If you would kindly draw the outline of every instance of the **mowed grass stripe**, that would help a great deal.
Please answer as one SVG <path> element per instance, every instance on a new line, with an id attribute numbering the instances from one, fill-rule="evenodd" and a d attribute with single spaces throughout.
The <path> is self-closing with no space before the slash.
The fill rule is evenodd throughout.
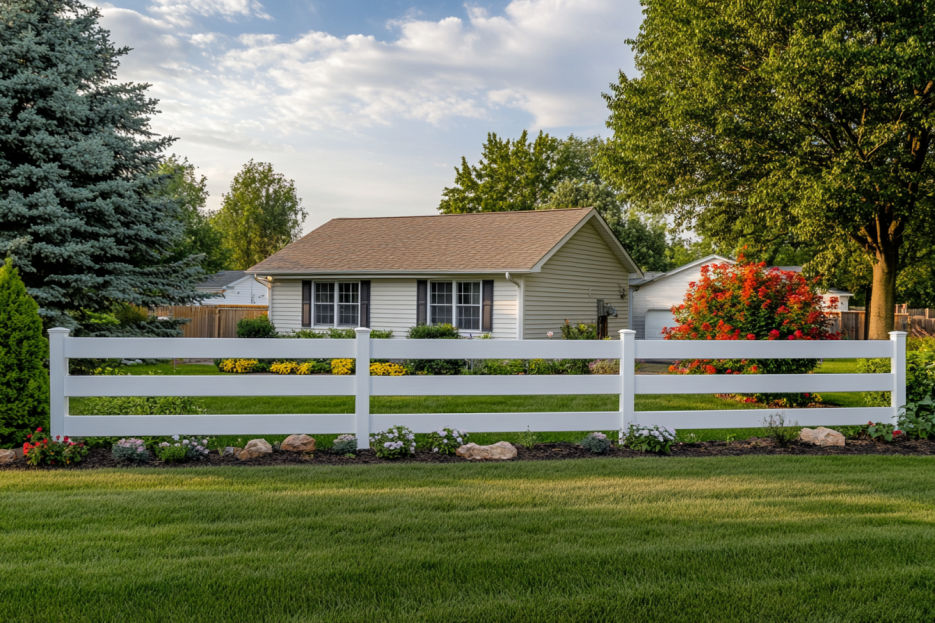
<path id="1" fill-rule="evenodd" d="M 571 620 L 646 621 L 922 621 L 935 619 L 935 486 L 935 458 L 871 457 L 769 457 L 563 461 L 534 463 L 261 468 L 204 468 L 185 470 L 105 470 L 90 472 L 4 472 L 0 491 L 0 621 L 542 621 Z"/>

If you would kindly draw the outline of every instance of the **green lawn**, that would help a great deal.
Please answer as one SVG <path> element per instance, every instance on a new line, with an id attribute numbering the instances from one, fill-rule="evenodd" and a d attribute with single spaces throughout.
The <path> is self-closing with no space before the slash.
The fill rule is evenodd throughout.
<path id="1" fill-rule="evenodd" d="M 27 623 L 59 622 L 372 621 L 635 621 L 898 622 L 935 620 L 935 458 L 872 457 L 757 457 L 701 459 L 614 459 L 496 464 L 387 465 L 338 467 L 143 469 L 55 472 L 1 472 L 0 500 L 0 620 Z"/>

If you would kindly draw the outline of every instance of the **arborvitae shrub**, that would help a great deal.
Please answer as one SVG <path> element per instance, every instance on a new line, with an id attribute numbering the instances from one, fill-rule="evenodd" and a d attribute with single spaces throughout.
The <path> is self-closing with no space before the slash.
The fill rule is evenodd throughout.
<path id="1" fill-rule="evenodd" d="M 49 378 L 44 363 L 48 356 L 48 343 L 42 334 L 42 321 L 39 315 L 37 303 L 27 294 L 26 289 L 16 270 L 9 259 L 0 268 L 0 447 L 12 447 L 23 443 L 29 433 L 39 427 L 48 426 L 49 412 Z"/>

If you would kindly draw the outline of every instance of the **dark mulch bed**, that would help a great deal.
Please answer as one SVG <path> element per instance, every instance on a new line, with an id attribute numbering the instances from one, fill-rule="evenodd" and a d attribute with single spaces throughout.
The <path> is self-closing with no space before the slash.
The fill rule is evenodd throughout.
<path id="1" fill-rule="evenodd" d="M 570 459 L 659 457 L 701 457 L 767 455 L 902 455 L 935 456 L 935 440 L 905 440 L 885 443 L 861 439 L 848 439 L 845 447 L 822 447 L 796 442 L 785 448 L 777 447 L 768 439 L 754 437 L 743 441 L 715 441 L 675 444 L 671 455 L 662 456 L 643 453 L 616 446 L 605 454 L 596 455 L 577 445 L 565 442 L 537 444 L 533 449 L 518 447 L 518 460 L 559 460 Z M 327 450 L 316 451 L 313 455 L 307 455 L 278 451 L 260 458 L 242 461 L 232 456 L 221 456 L 214 452 L 204 460 L 186 463 L 165 463 L 158 461 L 137 464 L 119 463 L 113 459 L 109 449 L 98 448 L 91 450 L 84 461 L 76 465 L 65 467 L 33 467 L 20 460 L 13 464 L 0 466 L 1 470 L 95 469 L 99 468 L 132 467 L 166 468 L 208 466 L 236 466 L 241 467 L 291 465 L 343 465 L 397 463 L 454 463 L 467 461 L 457 456 L 444 456 L 421 449 L 410 459 L 390 460 L 377 458 L 371 450 L 363 451 L 354 456 L 339 455 Z"/>

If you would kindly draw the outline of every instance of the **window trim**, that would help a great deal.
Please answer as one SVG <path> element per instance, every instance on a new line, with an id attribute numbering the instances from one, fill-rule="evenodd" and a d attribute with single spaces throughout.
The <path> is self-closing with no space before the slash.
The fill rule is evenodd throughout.
<path id="1" fill-rule="evenodd" d="M 361 301 L 360 300 L 361 293 L 360 280 L 352 281 L 320 280 L 316 280 L 312 282 L 311 303 L 311 328 L 356 328 L 360 326 Z M 333 322 L 330 324 L 318 324 L 316 321 L 315 306 L 324 304 L 316 303 L 317 287 L 322 284 L 334 284 L 334 295 L 332 303 Z M 348 305 L 355 305 L 357 309 L 356 319 L 356 323 L 349 325 L 339 324 L 339 304 Z M 339 284 L 353 284 L 357 286 L 357 303 L 339 303 L 340 298 L 339 291 Z"/>
<path id="2" fill-rule="evenodd" d="M 433 283 L 449 283 L 452 287 L 452 301 L 451 305 L 452 315 L 452 323 L 459 332 L 461 331 L 475 333 L 491 333 L 493 329 L 489 330 L 483 330 L 483 280 L 466 279 L 464 280 L 428 280 L 427 293 L 427 324 L 434 325 L 431 321 L 433 316 L 432 308 L 436 306 L 432 303 L 432 298 L 431 287 Z M 457 325 L 459 307 L 476 307 L 478 310 L 478 329 L 463 328 Z M 478 304 L 463 305 L 458 302 L 458 284 L 467 283 L 476 284 L 480 300 Z"/>

